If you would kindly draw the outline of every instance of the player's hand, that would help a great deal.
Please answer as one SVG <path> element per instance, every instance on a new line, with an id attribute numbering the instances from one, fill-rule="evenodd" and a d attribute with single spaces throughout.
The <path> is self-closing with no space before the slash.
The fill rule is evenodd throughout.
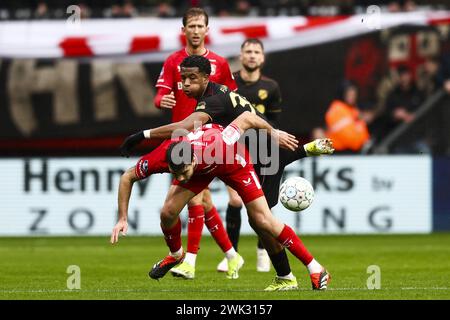
<path id="1" fill-rule="evenodd" d="M 173 90 L 170 94 L 164 95 L 162 96 L 160 104 L 160 107 L 171 109 L 175 106 L 176 102 Z"/>
<path id="2" fill-rule="evenodd" d="M 132 149 L 143 140 L 145 139 L 145 137 L 143 131 L 138 132 L 138 133 L 131 135 L 126 138 L 122 144 L 119 149 L 122 156 L 125 157 L 129 157 L 131 149 Z"/>
<path id="3" fill-rule="evenodd" d="M 119 220 L 113 229 L 110 242 L 113 244 L 117 243 L 119 239 L 119 233 L 120 233 L 124 236 L 126 235 L 128 228 L 128 224 L 126 220 Z"/>
<path id="4" fill-rule="evenodd" d="M 276 136 L 278 140 L 278 143 L 280 146 L 282 148 L 294 151 L 298 148 L 299 141 L 296 138 L 296 137 L 284 131 L 280 130 L 276 130 Z"/>

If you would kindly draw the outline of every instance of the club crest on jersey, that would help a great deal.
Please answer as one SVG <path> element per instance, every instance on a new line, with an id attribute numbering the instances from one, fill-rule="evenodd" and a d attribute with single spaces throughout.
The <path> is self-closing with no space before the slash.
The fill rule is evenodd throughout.
<path id="1" fill-rule="evenodd" d="M 182 83 L 181 82 L 177 82 L 177 86 L 178 90 L 182 90 Z"/>
<path id="2" fill-rule="evenodd" d="M 144 160 L 146 161 L 141 162 L 141 172 L 144 172 L 142 173 L 147 174 L 148 170 L 148 160 Z"/>
<path id="3" fill-rule="evenodd" d="M 215 75 L 216 71 L 216 65 L 215 64 L 211 64 L 211 75 Z"/>
<path id="4" fill-rule="evenodd" d="M 198 103 L 196 109 L 197 110 L 202 110 L 206 108 L 206 103 L 203 101 L 202 101 Z"/>
<path id="5" fill-rule="evenodd" d="M 221 85 L 219 88 L 219 90 L 225 93 L 226 93 L 227 89 L 228 88 L 224 85 Z"/>
<path id="6" fill-rule="evenodd" d="M 258 97 L 262 100 L 263 100 L 267 99 L 268 95 L 268 94 L 267 90 L 263 89 L 259 89 L 258 92 Z"/>
<path id="7" fill-rule="evenodd" d="M 264 114 L 265 112 L 265 106 L 263 104 L 259 104 L 255 107 L 260 113 Z"/>

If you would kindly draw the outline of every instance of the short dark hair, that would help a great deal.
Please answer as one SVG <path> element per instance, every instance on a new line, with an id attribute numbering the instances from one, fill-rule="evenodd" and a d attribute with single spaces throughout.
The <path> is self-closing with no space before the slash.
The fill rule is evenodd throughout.
<path id="1" fill-rule="evenodd" d="M 202 56 L 194 55 L 192 55 L 185 58 L 184 59 L 180 65 L 180 68 L 193 68 L 198 67 L 199 71 L 205 74 L 210 75 L 211 73 L 211 66 L 210 61 L 206 58 Z"/>
<path id="2" fill-rule="evenodd" d="M 195 7 L 188 9 L 184 14 L 182 20 L 183 26 L 185 27 L 189 18 L 194 17 L 200 16 L 204 16 L 205 18 L 205 23 L 207 27 L 208 25 L 209 19 L 208 15 L 204 9 L 196 7 Z"/>
<path id="3" fill-rule="evenodd" d="M 243 49 L 245 45 L 250 44 L 257 44 L 261 46 L 263 52 L 264 50 L 264 46 L 262 42 L 262 41 L 257 38 L 249 38 L 245 40 L 241 45 L 241 50 Z"/>
<path id="4" fill-rule="evenodd" d="M 185 141 L 178 141 L 170 144 L 166 152 L 166 160 L 168 164 L 170 169 L 175 172 L 178 172 L 184 169 L 185 166 L 191 164 L 194 156 L 193 147 L 189 142 Z"/>

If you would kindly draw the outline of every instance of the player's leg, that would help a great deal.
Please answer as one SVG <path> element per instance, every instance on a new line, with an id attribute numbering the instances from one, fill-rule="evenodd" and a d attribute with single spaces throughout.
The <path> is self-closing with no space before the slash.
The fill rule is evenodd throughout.
<path id="1" fill-rule="evenodd" d="M 203 197 L 203 191 L 202 191 L 191 199 L 188 204 L 188 214 L 187 237 L 187 251 L 183 262 L 170 270 L 171 274 L 176 277 L 180 277 L 186 279 L 195 279 L 195 270 L 196 258 L 198 253 L 204 222 L 204 211 L 202 199 Z"/>
<path id="2" fill-rule="evenodd" d="M 228 261 L 236 256 L 236 252 L 233 247 L 228 237 L 228 235 L 224 227 L 220 216 L 212 202 L 211 195 L 209 189 L 205 189 L 191 200 L 190 203 L 196 201 L 196 205 L 200 204 L 197 201 L 201 200 L 202 209 L 205 211 L 205 217 L 204 221 L 213 238 L 225 254 L 225 262 L 227 265 Z M 195 269 L 196 253 L 193 249 L 198 248 L 198 244 L 200 237 L 194 237 L 194 239 L 198 239 L 198 243 L 189 238 L 192 234 L 189 233 L 189 223 L 188 225 L 188 249 L 183 263 L 178 266 L 171 269 L 170 272 L 175 276 L 187 279 L 194 279 L 195 275 Z M 202 198 L 200 200 L 200 194 Z"/>
<path id="3" fill-rule="evenodd" d="M 334 152 L 332 141 L 333 140 L 325 138 L 326 139 L 316 139 L 302 146 L 299 146 L 295 151 L 279 148 L 280 164 L 280 170 L 283 171 L 285 166 L 295 161 L 306 157 L 313 156 L 328 155 Z"/>
<path id="4" fill-rule="evenodd" d="M 226 186 L 229 197 L 229 200 L 226 212 L 226 230 L 229 238 L 235 250 L 238 251 L 238 244 L 241 225 L 241 218 L 242 200 L 235 190 L 228 186 Z M 228 263 L 226 257 L 217 265 L 217 271 L 222 272 L 227 272 L 228 268 Z"/>
<path id="5" fill-rule="evenodd" d="M 239 236 L 241 225 L 241 210 L 243 205 L 242 200 L 236 191 L 230 187 L 226 185 L 229 198 L 228 206 L 226 213 L 226 224 L 227 232 L 235 250 L 238 251 Z"/>
<path id="6" fill-rule="evenodd" d="M 263 236 L 258 237 L 260 240 L 266 249 L 267 249 L 269 258 L 276 272 L 276 276 L 272 284 L 265 289 L 269 291 L 284 290 L 289 290 L 297 288 L 297 284 L 295 276 L 292 273 L 286 251 L 279 243 L 277 240 L 270 235 Z M 262 182 L 262 187 L 267 202 L 270 208 L 274 207 L 278 202 L 279 185 L 283 172 L 284 167 L 283 167 L 273 175 L 264 176 L 260 179 Z M 255 166 L 256 170 L 260 170 L 261 166 Z M 260 177 L 260 172 L 258 171 L 258 177 Z"/>
<path id="7" fill-rule="evenodd" d="M 184 206 L 194 197 L 196 193 L 188 189 L 172 184 L 169 190 L 160 215 L 161 227 L 164 237 L 166 243 L 169 248 L 169 255 L 155 264 L 149 274 L 150 277 L 154 279 L 158 279 L 162 277 L 173 267 L 183 261 L 185 254 L 182 247 L 181 238 L 181 223 L 179 215 Z"/>
<path id="8" fill-rule="evenodd" d="M 230 240 L 221 218 L 216 208 L 213 206 L 209 189 L 205 193 L 203 198 L 205 211 L 205 223 L 212 236 L 216 242 L 225 254 L 224 262 L 226 266 L 224 273 L 228 271 L 228 265 L 231 261 L 237 257 L 237 253 L 232 244 Z"/>
<path id="9" fill-rule="evenodd" d="M 269 235 L 276 239 L 282 246 L 288 248 L 288 250 L 306 266 L 310 274 L 313 289 L 321 290 L 326 289 L 331 276 L 328 273 L 314 258 L 304 245 L 301 240 L 289 226 L 283 223 L 273 216 L 264 197 L 260 197 L 252 201 L 246 203 L 247 212 L 249 216 L 249 221 L 252 227 L 263 239 Z M 267 250 L 271 253 L 271 249 L 267 246 Z"/>

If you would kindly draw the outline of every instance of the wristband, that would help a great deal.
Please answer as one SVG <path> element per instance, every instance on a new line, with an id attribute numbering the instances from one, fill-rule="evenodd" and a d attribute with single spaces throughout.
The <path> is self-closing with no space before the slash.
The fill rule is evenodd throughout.
<path id="1" fill-rule="evenodd" d="M 223 140 L 227 145 L 231 145 L 237 142 L 239 139 L 241 135 L 239 128 L 233 124 L 230 124 L 223 130 L 222 135 Z"/>
<path id="2" fill-rule="evenodd" d="M 150 139 L 151 131 L 151 129 L 147 129 L 149 130 L 144 130 L 143 132 L 144 138 L 149 139 Z"/>

